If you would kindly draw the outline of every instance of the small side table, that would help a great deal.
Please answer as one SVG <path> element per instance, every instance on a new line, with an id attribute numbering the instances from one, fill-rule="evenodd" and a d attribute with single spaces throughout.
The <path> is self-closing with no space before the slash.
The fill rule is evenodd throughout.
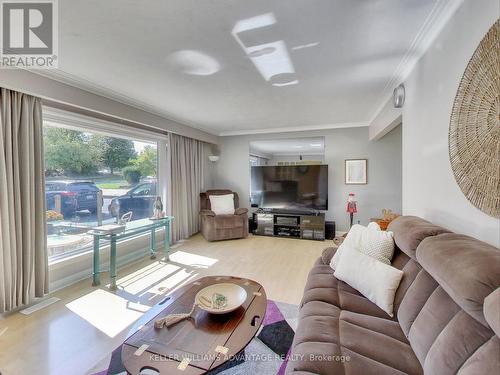
<path id="1" fill-rule="evenodd" d="M 93 253 L 93 281 L 92 285 L 96 286 L 100 285 L 100 255 L 100 239 L 110 240 L 110 289 L 116 289 L 116 279 L 117 275 L 116 270 L 117 246 L 117 241 L 123 239 L 139 235 L 140 234 L 150 232 L 150 255 L 151 259 L 155 259 L 157 254 L 156 247 L 156 230 L 164 228 L 165 232 L 165 240 L 164 255 L 167 261 L 170 241 L 170 223 L 174 217 L 166 217 L 157 220 L 143 219 L 127 223 L 125 228 L 122 232 L 105 234 L 95 229 L 86 233 L 94 236 Z"/>

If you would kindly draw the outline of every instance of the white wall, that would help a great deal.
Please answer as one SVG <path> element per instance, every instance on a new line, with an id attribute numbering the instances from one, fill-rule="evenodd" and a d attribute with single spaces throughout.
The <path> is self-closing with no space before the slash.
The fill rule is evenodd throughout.
<path id="1" fill-rule="evenodd" d="M 389 208 L 396 212 L 401 212 L 401 127 L 396 128 L 378 141 L 368 141 L 368 127 L 350 128 L 289 133 L 263 134 L 241 136 L 221 137 L 219 145 L 221 158 L 217 164 L 217 188 L 229 188 L 239 193 L 241 206 L 249 208 L 250 171 L 249 164 L 249 141 L 268 139 L 295 138 L 317 136 L 325 137 L 325 164 L 329 164 L 329 209 L 326 214 L 327 220 L 335 220 L 339 231 L 348 229 L 348 216 L 345 210 L 345 206 L 349 192 L 354 192 L 358 200 L 359 215 L 355 218 L 366 225 L 371 217 L 380 217 L 382 208 Z M 344 159 L 368 158 L 368 185 L 344 185 Z"/>
<path id="2" fill-rule="evenodd" d="M 500 244 L 500 226 L 498 218 L 490 217 L 469 203 L 457 184 L 451 169 L 448 152 L 448 133 L 451 110 L 460 80 L 468 62 L 479 43 L 500 14 L 499 0 L 466 0 L 451 19 L 406 80 L 406 101 L 403 111 L 403 213 L 407 215 L 417 215 L 455 231 L 473 236 L 496 246 Z"/>

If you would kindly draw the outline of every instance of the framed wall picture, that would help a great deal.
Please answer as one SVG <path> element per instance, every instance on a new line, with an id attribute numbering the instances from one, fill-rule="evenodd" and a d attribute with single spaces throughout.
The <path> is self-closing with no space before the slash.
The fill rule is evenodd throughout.
<path id="1" fill-rule="evenodd" d="M 367 159 L 346 159 L 345 162 L 345 184 L 349 185 L 356 184 L 367 184 Z"/>

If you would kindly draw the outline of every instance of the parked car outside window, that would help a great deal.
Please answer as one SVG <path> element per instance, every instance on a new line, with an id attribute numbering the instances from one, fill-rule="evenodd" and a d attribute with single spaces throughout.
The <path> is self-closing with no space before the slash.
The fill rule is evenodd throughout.
<path id="1" fill-rule="evenodd" d="M 98 209 L 98 200 L 100 189 L 91 181 L 73 181 L 64 180 L 60 181 L 49 181 L 45 183 L 46 193 L 46 204 L 48 210 L 55 210 L 55 195 L 61 195 L 61 212 L 66 219 L 72 216 L 77 212 L 86 210 L 95 215 Z"/>
<path id="2" fill-rule="evenodd" d="M 133 213 L 133 219 L 135 220 L 152 216 L 154 203 L 157 195 L 157 182 L 155 180 L 141 182 L 135 187 L 130 190 L 124 195 L 119 197 L 113 198 L 108 208 L 110 213 L 114 217 L 118 218 L 126 213 L 131 212 Z"/>

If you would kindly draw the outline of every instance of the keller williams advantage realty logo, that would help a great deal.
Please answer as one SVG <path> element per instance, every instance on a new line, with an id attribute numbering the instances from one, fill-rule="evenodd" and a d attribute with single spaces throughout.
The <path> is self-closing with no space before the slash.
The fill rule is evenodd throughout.
<path id="1" fill-rule="evenodd" d="M 57 68 L 58 58 L 58 5 L 57 0 L 42 0 L 36 1 L 26 0 L 22 1 L 0 0 L 0 68 L 46 69 Z"/>

